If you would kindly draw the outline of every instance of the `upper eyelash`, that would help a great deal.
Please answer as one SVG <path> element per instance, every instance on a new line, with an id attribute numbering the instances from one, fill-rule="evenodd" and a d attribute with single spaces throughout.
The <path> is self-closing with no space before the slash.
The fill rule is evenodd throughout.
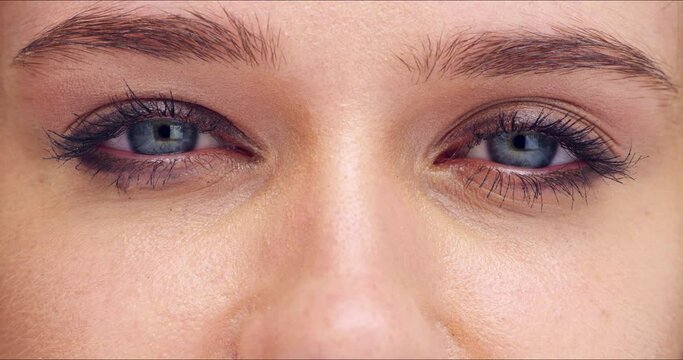
<path id="1" fill-rule="evenodd" d="M 226 119 L 213 116 L 192 116 L 200 108 L 205 112 L 209 110 L 191 103 L 182 102 L 185 106 L 179 107 L 180 101 L 174 99 L 171 92 L 167 95 L 161 94 L 151 99 L 138 97 L 131 89 L 127 88 L 125 99 L 111 98 L 110 103 L 105 107 L 113 107 L 114 111 L 107 116 L 103 116 L 98 113 L 102 109 L 97 109 L 84 115 L 78 115 L 72 126 L 65 133 L 58 133 L 54 131 L 46 131 L 51 145 L 51 158 L 59 160 L 68 160 L 92 153 L 103 142 L 121 135 L 129 125 L 152 117 L 167 117 L 191 123 L 202 132 L 214 132 L 221 128 L 231 140 L 235 140 L 248 148 L 240 149 L 251 156 L 256 156 L 260 146 L 250 139 L 239 129 Z M 88 121 L 92 116 L 97 117 L 97 121 Z"/>
<path id="2" fill-rule="evenodd" d="M 126 94 L 126 98 L 122 100 L 115 97 L 110 98 L 110 102 L 115 110 L 117 120 L 110 117 L 104 117 L 98 114 L 98 109 L 84 115 L 77 115 L 77 119 L 67 132 L 61 134 L 54 131 L 46 132 L 52 146 L 52 158 L 59 160 L 66 160 L 79 157 L 96 150 L 97 146 L 104 141 L 119 136 L 127 126 L 146 118 L 157 116 L 184 119 L 188 118 L 192 112 L 192 107 L 185 113 L 177 111 L 176 103 L 171 92 L 169 97 L 161 94 L 151 102 L 152 106 L 147 105 L 144 99 L 138 98 L 128 86 Z M 98 122 L 88 121 L 90 116 L 97 116 Z M 203 131 L 210 131 L 210 128 Z"/>
<path id="3" fill-rule="evenodd" d="M 552 137 L 563 147 L 570 151 L 589 168 L 599 176 L 619 182 L 624 178 L 631 178 L 627 170 L 644 157 L 636 155 L 629 150 L 627 156 L 621 157 L 609 151 L 610 143 L 599 136 L 591 136 L 595 129 L 594 125 L 585 125 L 581 118 L 566 115 L 550 120 L 551 113 L 540 112 L 533 122 L 518 121 L 516 111 L 500 111 L 495 118 L 486 119 L 486 123 L 495 123 L 494 129 L 486 131 L 471 127 L 472 139 L 464 148 L 468 150 L 480 142 L 506 132 L 536 131 Z M 178 108 L 172 94 L 165 96 L 161 94 L 152 100 L 138 98 L 129 87 L 124 101 L 112 97 L 111 106 L 115 108 L 116 119 L 99 116 L 96 110 L 84 116 L 79 116 L 72 127 L 65 133 L 48 132 L 53 152 L 52 158 L 60 160 L 80 159 L 79 166 L 87 155 L 92 154 L 102 142 L 120 135 L 128 125 L 149 117 L 170 117 L 182 120 L 189 118 L 194 110 L 192 106 Z M 505 202 L 513 175 L 519 183 L 523 196 L 532 206 L 539 199 L 543 202 L 542 191 L 543 187 L 550 188 L 555 195 L 559 192 L 569 195 L 573 201 L 575 192 L 585 198 L 587 193 L 588 179 L 585 172 L 576 172 L 563 177 L 556 173 L 548 175 L 509 174 L 488 166 L 482 166 L 466 179 L 466 186 L 471 185 L 475 176 L 486 170 L 486 176 L 478 187 L 482 187 L 492 172 L 493 180 L 488 190 L 487 197 L 497 189 Z M 140 173 L 142 168 L 139 161 L 121 183 L 122 173 L 114 181 L 119 189 L 121 184 L 128 186 L 129 180 Z M 210 120 L 199 125 L 202 131 L 213 131 L 218 124 Z M 157 168 L 161 163 L 150 164 L 155 168 L 147 182 L 154 187 Z M 93 176 L 107 167 L 98 165 Z M 97 116 L 98 121 L 87 121 L 93 115 Z M 175 166 L 170 166 L 166 179 Z M 513 187 L 513 200 L 517 184 Z M 503 194 L 503 186 L 507 188 Z M 452 159 L 457 153 L 453 152 Z"/>
<path id="4" fill-rule="evenodd" d="M 487 134 L 478 132 L 474 129 L 474 141 L 467 145 L 470 148 L 482 141 L 487 140 L 503 133 L 518 132 L 538 132 L 551 137 L 563 147 L 568 150 L 599 175 L 619 182 L 624 178 L 631 178 L 627 171 L 633 165 L 645 157 L 637 156 L 630 149 L 625 157 L 614 154 L 610 151 L 610 141 L 598 136 L 590 135 L 595 132 L 595 126 L 591 124 L 583 124 L 584 119 L 580 117 L 573 117 L 568 112 L 558 118 L 550 120 L 551 112 L 540 112 L 534 121 L 530 122 L 518 121 L 517 116 L 518 112 L 514 111 L 510 113 L 500 112 L 496 120 L 497 128 L 495 132 Z"/>

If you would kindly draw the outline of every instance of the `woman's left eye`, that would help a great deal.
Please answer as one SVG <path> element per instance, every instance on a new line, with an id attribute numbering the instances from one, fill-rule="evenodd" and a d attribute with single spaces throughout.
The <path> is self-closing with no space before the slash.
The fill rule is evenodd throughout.
<path id="1" fill-rule="evenodd" d="M 221 146 L 220 142 L 210 134 L 199 132 L 195 125 L 185 122 L 175 120 L 163 119 L 152 119 L 138 122 L 127 126 L 121 135 L 103 142 L 101 147 L 146 155 L 155 155 L 172 154 L 188 152 L 198 149 L 216 148 Z"/>
<path id="2" fill-rule="evenodd" d="M 569 151 L 559 145 L 555 139 L 540 132 L 505 132 L 483 140 L 471 148 L 465 157 L 486 160 L 500 164 L 524 168 L 540 168 L 571 163 L 576 160 Z"/>
<path id="3" fill-rule="evenodd" d="M 522 200 L 531 206 L 537 201 L 543 202 L 543 192 L 549 190 L 556 198 L 563 193 L 573 201 L 576 194 L 584 198 L 594 176 L 619 182 L 624 178 L 631 178 L 627 171 L 641 158 L 629 150 L 621 149 L 605 134 L 601 134 L 589 119 L 561 107 L 533 101 L 511 101 L 492 105 L 460 121 L 438 143 L 439 152 L 433 163 L 437 169 L 446 169 L 462 181 L 466 189 L 471 183 L 484 190 L 486 198 L 495 197 L 501 205 L 507 200 Z"/>

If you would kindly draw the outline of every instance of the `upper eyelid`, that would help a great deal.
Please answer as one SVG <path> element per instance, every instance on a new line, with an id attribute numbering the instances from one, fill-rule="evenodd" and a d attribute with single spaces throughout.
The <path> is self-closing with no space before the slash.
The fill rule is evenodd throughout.
<path id="1" fill-rule="evenodd" d="M 581 108 L 577 109 L 570 103 L 553 99 L 537 98 L 516 98 L 495 101 L 480 106 L 460 116 L 444 135 L 436 140 L 426 149 L 425 158 L 429 160 L 431 164 L 438 164 L 446 156 L 454 156 L 459 157 L 464 154 L 481 134 L 493 133 L 501 130 L 496 119 L 492 119 L 488 112 L 497 112 L 501 109 L 507 109 L 508 113 L 514 106 L 522 106 L 528 109 L 533 109 L 533 114 L 537 116 L 540 110 L 554 110 L 554 115 L 545 123 L 549 125 L 568 113 L 571 120 L 576 120 L 576 124 L 572 123 L 569 127 L 551 126 L 550 130 L 563 147 L 575 151 L 581 150 L 577 144 L 596 143 L 590 146 L 591 150 L 577 156 L 591 156 L 590 151 L 596 151 L 594 147 L 600 147 L 610 156 L 630 158 L 632 154 L 630 146 L 623 146 L 610 134 L 601 128 L 601 118 L 594 116 Z M 579 137 L 579 131 L 586 131 L 585 135 Z M 563 127 L 567 130 L 556 134 Z"/>
<path id="2" fill-rule="evenodd" d="M 441 146 L 435 149 L 432 163 L 438 166 L 451 160 L 464 158 L 474 141 L 467 138 L 479 141 L 487 138 L 479 136 L 487 132 L 477 133 L 473 125 L 482 124 L 489 126 L 487 131 L 493 134 L 504 132 L 526 131 L 543 133 L 553 137 L 559 145 L 568 150 L 591 171 L 604 177 L 618 181 L 624 177 L 630 178 L 629 169 L 646 156 L 639 155 L 633 152 L 631 147 L 617 150 L 611 146 L 614 142 L 610 136 L 601 135 L 593 122 L 586 119 L 580 114 L 569 112 L 563 108 L 552 109 L 558 114 L 554 119 L 545 120 L 538 109 L 534 110 L 536 118 L 529 121 L 520 121 L 516 123 L 521 126 L 512 126 L 512 121 L 508 114 L 501 113 L 498 122 L 485 114 L 479 115 L 488 111 L 494 111 L 503 106 L 514 106 L 515 101 L 502 101 L 493 106 L 486 107 L 482 110 L 471 112 L 441 139 Z M 544 111 L 550 108 L 545 104 L 534 104 L 522 103 L 526 106 L 539 108 Z M 581 125 L 575 124 L 583 121 Z M 512 119 L 517 115 L 513 114 Z"/>
<path id="3" fill-rule="evenodd" d="M 232 143 L 246 149 L 255 159 L 263 159 L 267 153 L 265 145 L 258 139 L 243 131 L 227 117 L 215 111 L 196 103 L 177 99 L 161 95 L 157 97 L 138 97 L 129 89 L 126 99 L 113 98 L 106 104 L 80 115 L 62 132 L 47 131 L 47 136 L 51 145 L 51 158 L 68 160 L 94 150 L 102 143 L 119 135 L 133 122 L 146 119 L 137 118 L 127 119 L 115 118 L 124 116 L 119 112 L 123 109 L 133 110 L 138 105 L 138 110 L 156 104 L 175 107 L 174 115 L 180 115 L 176 119 L 198 125 L 198 130 L 204 132 L 211 132 L 228 143 Z M 170 112 L 164 115 L 165 108 L 155 114 L 148 114 L 150 119 L 154 117 L 171 116 Z"/>
<path id="4" fill-rule="evenodd" d="M 110 102 L 94 109 L 84 115 L 79 115 L 78 119 L 69 126 L 65 134 L 79 130 L 84 122 L 93 124 L 94 122 L 88 120 L 94 116 L 102 120 L 103 114 L 110 115 L 129 105 L 132 110 L 136 108 L 148 110 L 150 104 L 162 104 L 163 108 L 157 107 L 152 110 L 161 110 L 169 113 L 166 115 L 180 115 L 182 119 L 191 115 L 196 109 L 220 116 L 226 126 L 237 139 L 246 141 L 248 145 L 252 145 L 255 150 L 262 151 L 263 147 L 260 142 L 255 141 L 224 115 L 198 104 L 183 100 L 176 99 L 171 96 L 159 95 L 159 97 L 137 97 L 128 87 L 127 98 L 123 99 L 112 98 Z M 495 101 L 484 104 L 469 111 L 456 120 L 456 124 L 446 131 L 444 135 L 428 148 L 427 158 L 433 158 L 436 154 L 430 155 L 433 150 L 442 151 L 455 139 L 462 135 L 462 127 L 470 126 L 470 120 L 478 114 L 499 107 L 516 104 L 533 105 L 543 109 L 547 109 L 565 114 L 576 119 L 583 119 L 582 114 L 576 114 L 572 111 L 564 109 L 553 103 L 561 102 L 575 108 L 576 105 L 564 100 L 537 98 L 515 98 Z M 596 130 L 600 130 L 599 126 L 591 124 Z M 614 139 L 610 138 L 610 142 L 618 144 Z M 204 128 L 199 131 L 209 130 Z"/>
<path id="5" fill-rule="evenodd" d="M 242 140 L 248 141 L 249 137 L 230 119 L 220 113 L 195 103 L 161 96 L 156 98 L 150 97 L 135 97 L 122 100 L 113 99 L 108 103 L 97 108 L 83 115 L 79 115 L 77 119 L 69 126 L 65 132 L 76 132 L 88 125 L 101 126 L 103 122 L 110 121 L 112 126 L 126 126 L 126 121 L 116 121 L 115 116 L 131 117 L 130 121 L 139 121 L 143 117 L 134 117 L 145 115 L 150 118 L 166 116 L 189 122 L 200 127 L 200 131 L 209 131 L 208 125 L 219 126 L 224 130 L 229 131 L 231 135 Z M 149 114 L 144 114 L 138 110 L 150 110 Z M 131 113 L 126 114 L 130 109 Z M 138 111 L 138 114 L 133 113 Z"/>
<path id="6" fill-rule="evenodd" d="M 167 99 L 163 97 L 158 98 L 145 98 L 123 99 L 112 98 L 109 102 L 98 107 L 84 114 L 80 115 L 67 127 L 67 131 L 78 128 L 89 123 L 95 123 L 90 120 L 94 117 L 102 121 L 106 120 L 105 116 L 110 118 L 116 115 L 126 116 L 127 115 L 131 117 L 135 115 L 134 113 L 124 114 L 127 110 L 135 111 L 140 108 L 151 111 L 149 116 L 171 116 L 184 115 L 174 109 L 181 109 L 185 108 L 185 104 L 190 104 L 193 106 L 201 106 L 179 100 Z M 159 107 L 151 108 L 149 105 L 155 103 L 163 103 L 166 109 L 160 109 Z M 152 114 L 153 111 L 157 111 L 157 114 Z"/>
<path id="7" fill-rule="evenodd" d="M 484 104 L 473 109 L 458 117 L 442 137 L 436 140 L 430 148 L 435 149 L 442 149 L 448 146 L 462 135 L 462 132 L 467 130 L 471 131 L 472 123 L 476 119 L 477 115 L 505 107 L 520 106 L 536 107 L 557 114 L 561 114 L 569 119 L 573 119 L 584 122 L 589 122 L 592 127 L 601 134 L 599 135 L 608 137 L 610 141 L 620 145 L 616 140 L 607 134 L 596 121 L 591 121 L 592 117 L 578 105 L 565 100 L 550 98 L 515 98 L 494 101 Z"/>

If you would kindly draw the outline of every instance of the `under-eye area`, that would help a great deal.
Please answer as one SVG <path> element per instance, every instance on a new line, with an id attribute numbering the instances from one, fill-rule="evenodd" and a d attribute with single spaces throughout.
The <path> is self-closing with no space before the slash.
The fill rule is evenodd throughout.
<path id="1" fill-rule="evenodd" d="M 104 176 L 120 190 L 126 190 L 131 186 L 156 189 L 164 185 L 192 180 L 192 176 L 213 171 L 238 171 L 246 166 L 253 165 L 261 159 L 259 147 L 226 117 L 199 105 L 174 99 L 172 95 L 149 98 L 140 98 L 129 88 L 124 99 L 112 98 L 109 103 L 77 118 L 64 133 L 48 132 L 53 155 L 49 158 L 67 162 L 73 160 L 78 170 L 86 170 L 94 178 Z"/>
<path id="2" fill-rule="evenodd" d="M 496 201 L 501 205 L 507 201 L 524 203 L 531 207 L 537 204 L 541 207 L 549 200 L 560 203 L 560 197 L 569 197 L 572 205 L 577 197 L 587 200 L 594 178 L 603 178 L 620 184 L 626 179 L 632 179 L 630 169 L 644 157 L 630 148 L 625 149 L 588 118 L 557 106 L 545 103 L 525 100 L 496 103 L 462 119 L 439 141 L 437 147 L 441 149 L 434 161 L 436 169 L 452 172 L 453 181 L 463 181 L 465 191 L 481 190 L 486 198 Z"/>

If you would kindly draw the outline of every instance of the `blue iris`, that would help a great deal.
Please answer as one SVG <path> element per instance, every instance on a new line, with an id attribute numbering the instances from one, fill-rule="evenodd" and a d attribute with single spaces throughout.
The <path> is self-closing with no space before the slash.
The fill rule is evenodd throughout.
<path id="1" fill-rule="evenodd" d="M 195 126 L 188 123 L 161 119 L 159 120 L 150 120 L 136 123 L 127 127 L 128 138 L 131 148 L 136 153 L 150 155 L 168 154 L 185 152 L 193 150 L 197 142 L 198 132 Z"/>
<path id="2" fill-rule="evenodd" d="M 487 141 L 487 150 L 492 161 L 503 164 L 520 167 L 533 168 L 540 168 L 548 166 L 556 155 L 558 147 L 558 143 L 552 138 L 536 132 L 512 132 L 498 135 L 492 138 Z"/>

